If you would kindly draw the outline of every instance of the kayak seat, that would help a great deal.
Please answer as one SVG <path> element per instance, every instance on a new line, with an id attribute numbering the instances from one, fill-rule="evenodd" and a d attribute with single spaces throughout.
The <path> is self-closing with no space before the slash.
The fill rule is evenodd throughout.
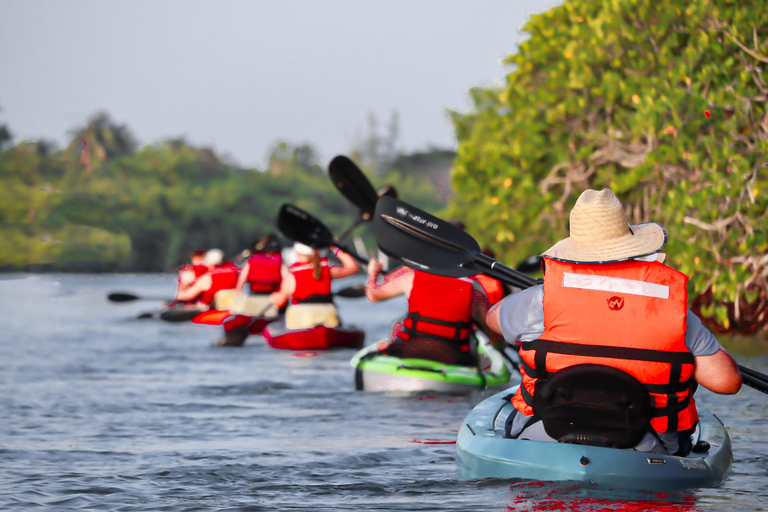
<path id="1" fill-rule="evenodd" d="M 549 436 L 563 443 L 582 444 L 620 448 L 631 448 L 637 445 L 649 429 L 652 412 L 651 398 L 645 386 L 633 376 L 616 368 L 593 364 L 583 364 L 567 368 L 556 373 L 535 390 L 533 408 L 534 414 L 542 419 L 544 429 Z"/>

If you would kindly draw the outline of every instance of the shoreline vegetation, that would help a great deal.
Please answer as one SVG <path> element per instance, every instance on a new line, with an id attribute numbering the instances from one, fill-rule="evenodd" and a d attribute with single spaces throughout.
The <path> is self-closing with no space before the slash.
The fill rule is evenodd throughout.
<path id="1" fill-rule="evenodd" d="M 568 213 L 583 189 L 610 187 L 623 202 L 632 223 L 655 221 L 666 227 L 668 263 L 689 276 L 689 306 L 718 334 L 749 334 L 768 330 L 768 77 L 768 4 L 759 1 L 703 0 L 659 2 L 570 0 L 543 13 L 532 15 L 522 30 L 530 36 L 505 61 L 510 70 L 503 86 L 470 90 L 473 105 L 467 113 L 451 112 L 458 143 L 457 151 L 435 149 L 408 155 L 396 152 L 397 115 L 383 136 L 372 121 L 369 135 L 349 155 L 370 175 L 375 186 L 394 185 L 404 200 L 459 222 L 500 260 L 512 265 L 542 251 L 568 234 Z M 100 113 L 76 131 L 68 147 L 60 151 L 43 141 L 11 144 L 9 127 L 0 126 L 0 270 L 46 270 L 81 269 L 129 272 L 172 271 L 193 249 L 219 247 L 230 257 L 272 227 L 280 204 L 290 201 L 339 230 L 358 214 L 340 199 L 310 144 L 275 143 L 266 169 L 242 169 L 210 150 L 175 139 L 138 148 L 128 128 Z"/>
<path id="2" fill-rule="evenodd" d="M 0 246 L 0 272 L 172 272 L 187 260 L 190 251 L 218 247 L 229 257 L 234 257 L 260 236 L 273 230 L 279 206 L 288 201 L 319 216 L 336 228 L 346 227 L 359 213 L 341 197 L 320 164 L 316 149 L 307 144 L 297 145 L 282 141 L 274 144 L 266 169 L 243 168 L 231 163 L 209 148 L 195 147 L 182 140 L 170 140 L 138 148 L 128 128 L 114 123 L 106 113 L 95 115 L 84 128 L 77 129 L 67 148 L 59 150 L 44 141 L 22 141 L 5 149 L 0 141 L 0 233 L 5 243 Z M 376 186 L 393 185 L 403 197 L 438 211 L 445 208 L 451 191 L 446 189 L 454 151 L 435 148 L 412 154 L 401 154 L 385 147 L 394 145 L 394 137 L 384 137 L 372 131 L 351 157 L 363 162 Z"/>

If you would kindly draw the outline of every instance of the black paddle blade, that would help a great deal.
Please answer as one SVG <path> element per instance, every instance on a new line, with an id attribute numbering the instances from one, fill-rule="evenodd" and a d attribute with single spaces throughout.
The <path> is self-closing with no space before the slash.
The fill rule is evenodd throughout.
<path id="1" fill-rule="evenodd" d="M 379 199 L 375 212 L 373 226 L 378 245 L 384 253 L 401 261 L 411 267 L 431 273 L 452 277 L 462 277 L 474 275 L 480 272 L 473 264 L 473 257 L 480 252 L 479 244 L 469 234 L 446 221 L 436 217 L 394 197 L 384 196 Z"/>
<path id="2" fill-rule="evenodd" d="M 107 297 L 108 300 L 114 302 L 125 302 L 137 300 L 140 298 L 136 295 L 125 293 L 110 293 Z"/>
<path id="3" fill-rule="evenodd" d="M 332 160 L 329 165 L 329 175 L 332 181 L 339 191 L 353 204 L 361 210 L 361 216 L 366 220 L 370 219 L 374 212 L 378 199 L 378 195 L 370 182 L 355 163 L 345 156 L 339 155 Z"/>
<path id="4" fill-rule="evenodd" d="M 277 220 L 277 228 L 282 234 L 291 239 L 314 248 L 326 248 L 334 243 L 333 236 L 329 229 L 321 222 L 313 216 L 306 212 L 290 204 L 284 204 L 280 209 Z"/>
<path id="5" fill-rule="evenodd" d="M 188 309 L 170 309 L 165 311 L 160 314 L 160 319 L 164 321 L 175 323 L 182 322 L 186 322 L 191 320 L 202 312 L 204 310 L 196 309 Z"/>

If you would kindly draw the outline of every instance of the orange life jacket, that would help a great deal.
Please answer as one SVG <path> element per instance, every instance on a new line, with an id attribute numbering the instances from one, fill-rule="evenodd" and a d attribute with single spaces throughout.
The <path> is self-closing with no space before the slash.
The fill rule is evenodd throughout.
<path id="1" fill-rule="evenodd" d="M 408 314 L 402 322 L 402 330 L 395 335 L 405 341 L 415 338 L 427 338 L 448 341 L 456 345 L 467 345 L 471 332 L 472 282 L 466 279 L 454 278 L 435 275 L 414 269 L 413 285 L 408 301 Z"/>
<path id="2" fill-rule="evenodd" d="M 209 305 L 213 304 L 215 295 L 218 291 L 236 288 L 238 280 L 238 267 L 234 265 L 228 265 L 226 264 L 215 268 L 209 272 L 211 276 L 212 283 L 209 289 L 202 292 L 199 297 L 199 301 Z"/>
<path id="3" fill-rule="evenodd" d="M 249 269 L 247 279 L 252 293 L 267 294 L 277 291 L 280 287 L 282 278 L 281 274 L 282 258 L 280 252 L 264 252 L 251 255 L 248 261 L 248 265 Z"/>
<path id="4" fill-rule="evenodd" d="M 321 277 L 317 281 L 313 276 L 313 267 L 311 263 L 302 263 L 298 262 L 291 265 L 289 269 L 292 273 L 296 282 L 295 290 L 291 298 L 291 304 L 297 304 L 311 296 L 331 296 L 331 276 L 327 258 L 321 258 Z"/>
<path id="5" fill-rule="evenodd" d="M 522 384 L 511 401 L 517 409 L 527 415 L 533 414 L 532 404 L 537 388 L 545 382 L 548 376 L 562 369 L 579 364 L 600 364 L 620 369 L 635 377 L 646 386 L 652 398 L 655 410 L 650 424 L 656 432 L 684 431 L 693 427 L 698 419 L 691 388 L 695 360 L 685 344 L 687 304 L 687 276 L 658 262 L 625 261 L 605 264 L 576 264 L 545 258 L 546 268 L 544 283 L 544 331 L 539 340 L 522 343 L 520 347 Z"/>
<path id="6" fill-rule="evenodd" d="M 478 282 L 482 287 L 489 299 L 491 306 L 501 301 L 504 297 L 504 291 L 502 283 L 498 280 L 483 274 L 478 274 L 469 278 Z"/>

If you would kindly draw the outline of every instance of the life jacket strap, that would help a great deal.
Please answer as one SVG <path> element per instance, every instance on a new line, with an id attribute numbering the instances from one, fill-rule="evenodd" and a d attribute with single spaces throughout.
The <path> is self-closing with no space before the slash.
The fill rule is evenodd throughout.
<path id="1" fill-rule="evenodd" d="M 471 334 L 472 322 L 454 321 L 448 321 L 420 315 L 417 311 L 407 314 L 406 318 L 411 320 L 411 327 L 407 327 L 404 321 L 402 331 L 412 335 L 449 342 L 458 345 L 464 345 L 469 339 Z M 455 328 L 455 333 L 453 337 L 448 337 L 440 336 L 418 329 L 421 322 L 450 327 Z M 462 335 L 463 330 L 466 334 Z"/>
<path id="2" fill-rule="evenodd" d="M 669 363 L 670 367 L 669 383 L 663 384 L 644 384 L 649 393 L 666 396 L 667 405 L 663 407 L 654 407 L 653 418 L 666 417 L 668 422 L 667 431 L 676 431 L 678 424 L 678 413 L 685 410 L 689 404 L 692 393 L 690 380 L 681 380 L 683 364 L 694 364 L 694 356 L 689 352 L 677 352 L 598 345 L 587 345 L 538 339 L 521 345 L 520 351 L 535 350 L 534 368 L 523 361 L 523 367 L 526 375 L 536 380 L 534 394 L 538 393 L 550 376 L 546 366 L 546 357 L 548 353 L 553 353 L 580 356 Z M 521 395 L 526 404 L 533 407 L 533 397 L 524 386 L 521 386 Z M 680 400 L 676 393 L 688 390 L 684 399 Z"/>

